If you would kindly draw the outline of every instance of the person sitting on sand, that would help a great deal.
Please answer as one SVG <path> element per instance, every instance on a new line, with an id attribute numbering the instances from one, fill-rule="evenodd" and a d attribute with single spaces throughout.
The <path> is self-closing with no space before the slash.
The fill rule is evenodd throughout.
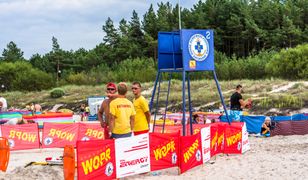
<path id="1" fill-rule="evenodd" d="M 271 136 L 270 135 L 271 127 L 271 121 L 270 117 L 266 117 L 264 123 L 262 124 L 261 131 L 261 135 L 267 137 Z"/>
<path id="2" fill-rule="evenodd" d="M 199 114 L 195 114 L 194 113 L 193 118 L 192 124 L 199 124 L 200 118 L 198 115 Z"/>
<path id="3" fill-rule="evenodd" d="M 33 120 L 26 120 L 22 118 L 13 118 L 11 119 L 4 124 L 9 125 L 17 125 L 26 124 L 35 123 L 35 121 Z"/>

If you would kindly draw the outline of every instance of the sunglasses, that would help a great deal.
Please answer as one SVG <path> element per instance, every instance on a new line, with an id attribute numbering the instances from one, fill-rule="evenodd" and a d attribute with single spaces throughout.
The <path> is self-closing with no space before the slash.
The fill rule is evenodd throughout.
<path id="1" fill-rule="evenodd" d="M 140 88 L 133 87 L 132 90 L 136 90 Z"/>
<path id="2" fill-rule="evenodd" d="M 112 88 L 107 88 L 108 91 L 114 91 L 116 89 Z"/>

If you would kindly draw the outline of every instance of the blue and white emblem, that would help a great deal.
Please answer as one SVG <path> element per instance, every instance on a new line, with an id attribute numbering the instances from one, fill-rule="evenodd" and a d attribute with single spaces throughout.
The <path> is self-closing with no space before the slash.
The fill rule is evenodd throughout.
<path id="1" fill-rule="evenodd" d="M 44 140 L 44 144 L 47 146 L 53 143 L 53 138 L 49 137 L 46 137 Z"/>
<path id="2" fill-rule="evenodd" d="M 172 155 L 172 164 L 176 164 L 177 162 L 177 156 L 176 152 L 173 152 Z"/>
<path id="3" fill-rule="evenodd" d="M 105 170 L 105 174 L 108 176 L 111 176 L 113 172 L 114 168 L 112 163 L 110 161 L 106 166 Z"/>
<path id="4" fill-rule="evenodd" d="M 209 53 L 209 44 L 206 38 L 201 34 L 194 34 L 190 39 L 188 45 L 189 52 L 192 57 L 197 61 L 203 61 L 208 57 Z"/>
<path id="5" fill-rule="evenodd" d="M 241 150 L 241 144 L 242 143 L 238 142 L 237 149 L 240 150 Z"/>
<path id="6" fill-rule="evenodd" d="M 197 161 L 201 161 L 201 153 L 199 149 L 196 151 L 196 152 L 195 156 Z"/>
<path id="7" fill-rule="evenodd" d="M 12 139 L 8 139 L 9 147 L 12 148 L 15 146 L 15 141 Z"/>
<path id="8" fill-rule="evenodd" d="M 91 139 L 89 137 L 85 136 L 80 140 L 83 141 L 89 141 Z"/>

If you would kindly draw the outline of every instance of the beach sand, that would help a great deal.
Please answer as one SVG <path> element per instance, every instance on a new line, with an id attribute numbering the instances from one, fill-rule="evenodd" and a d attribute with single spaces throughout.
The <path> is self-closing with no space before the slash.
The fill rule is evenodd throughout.
<path id="1" fill-rule="evenodd" d="M 202 166 L 196 167 L 188 171 L 181 175 L 177 175 L 177 169 L 164 170 L 160 176 L 142 176 L 126 179 L 134 179 L 138 178 L 149 179 L 171 179 L 192 179 L 218 179 L 216 180 L 225 179 L 223 180 L 232 179 L 298 179 L 308 179 L 308 135 L 300 136 L 302 135 L 295 135 L 291 136 L 277 136 L 268 138 L 254 137 L 249 137 L 251 149 L 242 155 L 219 155 L 217 156 L 214 164 L 207 163 Z"/>
<path id="2" fill-rule="evenodd" d="M 308 179 L 308 135 L 295 135 L 291 136 L 277 136 L 268 138 L 254 137 L 249 137 L 251 148 L 251 150 L 242 155 L 217 155 L 214 164 L 207 163 L 201 166 L 196 167 L 188 171 L 181 175 L 178 175 L 178 168 L 172 168 L 155 173 L 151 172 L 144 175 L 139 175 L 123 178 L 128 180 L 133 179 L 190 179 L 270 179 Z M 0 179 L 32 180 L 35 179 L 63 179 L 63 170 L 61 166 L 40 166 L 36 165 L 25 168 L 23 166 L 32 161 L 44 161 L 45 157 L 51 156 L 56 157 L 63 155 L 63 150 L 59 148 L 60 149 L 49 149 L 35 150 L 15 151 L 11 152 L 11 157 L 7 173 L 0 172 Z"/>
<path id="3" fill-rule="evenodd" d="M 25 168 L 24 166 L 29 163 L 34 161 L 37 162 L 45 162 L 45 157 L 58 157 L 63 155 L 63 148 L 57 148 L 51 149 L 39 149 L 25 150 L 11 151 L 9 164 L 6 173 L 0 171 L 0 180 L 29 180 L 33 179 L 48 180 L 54 180 L 63 179 L 63 166 L 49 166 L 35 165 L 29 166 Z"/>

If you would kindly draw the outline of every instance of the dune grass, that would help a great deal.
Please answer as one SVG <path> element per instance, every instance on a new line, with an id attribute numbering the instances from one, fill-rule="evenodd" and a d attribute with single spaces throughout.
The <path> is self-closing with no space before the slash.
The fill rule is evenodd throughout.
<path id="1" fill-rule="evenodd" d="M 278 79 L 266 79 L 262 80 L 244 80 L 220 81 L 221 91 L 222 89 L 224 99 L 228 105 L 229 101 L 229 97 L 234 91 L 235 86 L 239 84 L 243 85 L 245 93 L 243 93 L 243 99 L 251 98 L 253 99 L 255 108 L 263 109 L 274 108 L 291 108 L 295 109 L 307 107 L 308 101 L 308 81 L 303 81 L 295 82 L 293 86 L 284 91 L 275 93 L 270 93 L 271 91 L 280 87 L 288 85 L 290 81 Z M 101 96 L 105 95 L 105 85 L 91 86 L 85 86 L 70 85 L 61 87 L 66 93 L 63 97 L 54 99 L 50 97 L 50 90 L 27 92 L 21 92 L 17 91 L 1 93 L 7 99 L 9 106 L 13 106 L 19 108 L 23 108 L 28 104 L 33 102 L 42 104 L 43 107 L 49 108 L 58 103 L 70 104 L 70 107 L 79 107 L 80 103 L 85 103 L 88 96 Z M 212 78 L 211 80 L 199 80 L 191 81 L 191 98 L 193 107 L 200 107 L 210 103 L 212 108 L 217 108 L 220 104 L 220 100 L 215 82 Z M 172 78 L 169 99 L 169 108 L 181 108 L 182 100 L 182 81 L 173 79 Z M 144 95 L 149 101 L 151 97 L 154 82 L 148 82 L 142 84 L 144 92 Z M 159 106 L 161 107 L 165 107 L 166 93 L 160 93 Z M 167 90 L 168 85 L 168 81 L 164 81 L 161 85 L 161 91 Z M 130 89 L 127 95 L 128 99 L 133 99 L 133 95 Z M 131 83 L 127 83 L 130 87 Z M 186 91 L 186 99 L 188 97 Z"/>

